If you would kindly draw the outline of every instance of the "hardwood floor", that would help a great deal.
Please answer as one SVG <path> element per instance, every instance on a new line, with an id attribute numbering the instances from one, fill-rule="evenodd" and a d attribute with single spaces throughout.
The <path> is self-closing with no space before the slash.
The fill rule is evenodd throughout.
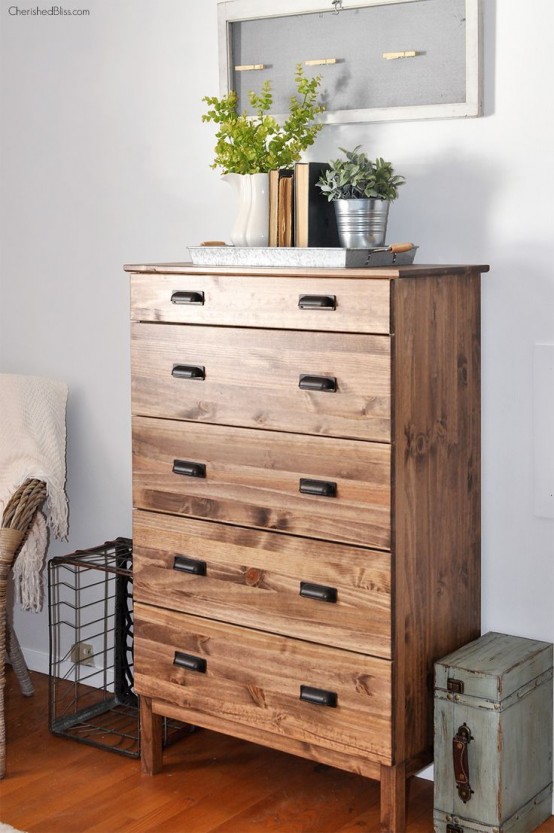
<path id="1" fill-rule="evenodd" d="M 379 784 L 344 772 L 207 731 L 198 731 L 168 748 L 164 754 L 164 770 L 153 778 L 141 774 L 139 761 L 52 735 L 48 729 L 48 707 L 47 676 L 32 673 L 36 691 L 33 698 L 22 697 L 13 674 L 8 668 L 6 703 L 8 746 L 6 779 L 0 783 L 0 820 L 28 833 L 378 833 L 379 829 Z M 432 783 L 414 778 L 410 785 L 407 833 L 432 833 Z M 554 817 L 539 828 L 540 833 L 554 833 Z"/>

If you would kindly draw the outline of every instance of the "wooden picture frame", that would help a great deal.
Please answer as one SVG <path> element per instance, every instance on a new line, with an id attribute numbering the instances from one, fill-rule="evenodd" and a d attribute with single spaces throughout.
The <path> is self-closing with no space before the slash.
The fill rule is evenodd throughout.
<path id="1" fill-rule="evenodd" d="M 248 89 L 260 90 L 263 79 L 271 78 L 276 114 L 288 112 L 288 99 L 294 92 L 294 70 L 298 63 L 304 64 L 306 74 L 317 73 L 322 76 L 321 92 L 327 110 L 322 118 L 325 124 L 482 116 L 482 17 L 480 0 L 299 0 L 218 0 L 218 27 L 221 95 L 233 89 L 238 93 L 240 110 L 248 109 Z"/>

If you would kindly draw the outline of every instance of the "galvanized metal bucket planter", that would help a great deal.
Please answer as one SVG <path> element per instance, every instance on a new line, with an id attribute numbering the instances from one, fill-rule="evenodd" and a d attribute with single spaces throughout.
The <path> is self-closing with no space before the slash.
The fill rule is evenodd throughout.
<path id="1" fill-rule="evenodd" d="M 370 248 L 384 245 L 386 236 L 388 216 L 390 202 L 386 200 L 359 198 L 361 199 L 339 199 L 334 202 L 340 245 L 344 248 Z"/>

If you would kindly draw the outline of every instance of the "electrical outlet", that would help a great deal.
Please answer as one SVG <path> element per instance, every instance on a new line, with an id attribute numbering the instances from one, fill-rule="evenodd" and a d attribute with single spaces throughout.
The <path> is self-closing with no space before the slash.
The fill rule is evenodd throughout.
<path id="1" fill-rule="evenodd" d="M 93 647 L 91 644 L 83 642 L 78 642 L 72 646 L 70 655 L 71 661 L 75 664 L 79 664 L 93 666 L 94 664 L 94 656 Z"/>

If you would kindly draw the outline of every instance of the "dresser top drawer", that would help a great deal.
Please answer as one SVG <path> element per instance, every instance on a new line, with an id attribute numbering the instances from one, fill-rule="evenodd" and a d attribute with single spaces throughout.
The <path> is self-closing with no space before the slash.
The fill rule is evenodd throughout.
<path id="1" fill-rule="evenodd" d="M 289 277 L 268 275 L 242 276 L 188 273 L 184 274 L 146 274 L 133 274 L 131 284 L 131 318 L 136 321 L 154 321 L 159 322 L 287 329 L 386 334 L 390 333 L 390 281 L 386 279 L 369 281 L 338 276 Z"/>

